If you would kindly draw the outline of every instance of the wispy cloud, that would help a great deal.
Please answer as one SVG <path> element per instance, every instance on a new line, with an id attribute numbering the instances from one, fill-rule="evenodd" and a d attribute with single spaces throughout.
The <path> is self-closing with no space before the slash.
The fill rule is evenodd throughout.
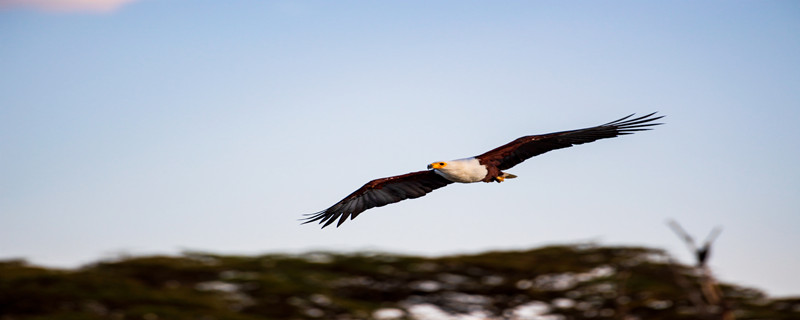
<path id="1" fill-rule="evenodd" d="M 51 12 L 83 12 L 102 13 L 113 12 L 126 4 L 138 0 L 0 0 L 0 10 L 6 10 L 14 8 L 29 8 Z"/>

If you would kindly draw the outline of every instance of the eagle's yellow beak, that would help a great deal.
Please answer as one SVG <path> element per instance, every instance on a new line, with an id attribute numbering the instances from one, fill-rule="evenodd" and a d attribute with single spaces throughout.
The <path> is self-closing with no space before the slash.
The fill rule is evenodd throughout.
<path id="1" fill-rule="evenodd" d="M 427 167 L 429 170 L 432 169 L 440 169 L 446 166 L 448 164 L 445 162 L 436 162 L 428 165 Z"/>

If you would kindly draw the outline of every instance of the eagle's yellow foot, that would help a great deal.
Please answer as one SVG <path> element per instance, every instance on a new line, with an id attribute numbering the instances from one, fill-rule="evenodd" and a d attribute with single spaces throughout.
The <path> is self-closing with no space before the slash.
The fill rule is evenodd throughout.
<path id="1" fill-rule="evenodd" d="M 505 181 L 505 179 L 512 179 L 517 177 L 517 176 L 512 174 L 503 172 L 502 175 L 495 177 L 495 181 L 499 183 Z"/>

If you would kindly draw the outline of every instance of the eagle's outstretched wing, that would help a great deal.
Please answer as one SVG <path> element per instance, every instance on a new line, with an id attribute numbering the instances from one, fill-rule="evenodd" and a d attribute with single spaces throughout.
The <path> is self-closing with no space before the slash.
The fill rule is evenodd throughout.
<path id="1" fill-rule="evenodd" d="M 421 197 L 434 190 L 453 183 L 431 170 L 426 170 L 390 177 L 372 180 L 337 203 L 325 210 L 315 213 L 309 214 L 304 224 L 317 221 L 325 227 L 331 224 L 338 219 L 337 227 L 349 218 L 352 220 L 362 212 L 373 207 L 378 207 L 408 199 Z"/>
<path id="2" fill-rule="evenodd" d="M 544 134 L 521 137 L 509 143 L 477 156 L 481 163 L 495 166 L 501 170 L 510 168 L 532 157 L 549 151 L 595 141 L 601 139 L 610 138 L 633 133 L 639 131 L 650 130 L 649 127 L 661 124 L 651 122 L 659 119 L 664 116 L 654 117 L 655 112 L 641 117 L 630 119 L 633 114 L 612 122 L 597 126 L 588 128 Z"/>

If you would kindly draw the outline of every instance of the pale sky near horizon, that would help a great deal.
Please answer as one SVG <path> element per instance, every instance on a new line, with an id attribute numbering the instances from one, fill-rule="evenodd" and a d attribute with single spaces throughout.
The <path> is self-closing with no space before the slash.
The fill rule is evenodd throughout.
<path id="1" fill-rule="evenodd" d="M 761 289 L 772 295 L 800 295 L 800 168 L 800 3 L 789 1 L 576 2 L 572 1 L 307 2 L 291 1 L 98 1 L 99 7 L 74 6 L 67 0 L 48 8 L 39 1 L 0 1 L 0 259 L 23 258 L 37 265 L 73 267 L 122 254 L 172 254 L 187 250 L 237 254 L 331 250 L 348 252 L 375 250 L 409 254 L 440 255 L 594 241 L 602 245 L 639 245 L 665 249 L 686 264 L 693 260 L 664 221 L 673 218 L 700 241 L 716 226 L 723 226 L 709 263 L 721 280 Z M 451 185 L 424 197 L 370 210 L 337 229 L 298 224 L 302 214 L 325 209 L 371 179 L 421 170 L 430 162 L 473 156 L 522 136 L 603 124 L 631 113 L 643 114 L 654 111 L 667 116 L 657 129 L 547 153 L 508 170 L 520 177 L 502 184 Z"/>

